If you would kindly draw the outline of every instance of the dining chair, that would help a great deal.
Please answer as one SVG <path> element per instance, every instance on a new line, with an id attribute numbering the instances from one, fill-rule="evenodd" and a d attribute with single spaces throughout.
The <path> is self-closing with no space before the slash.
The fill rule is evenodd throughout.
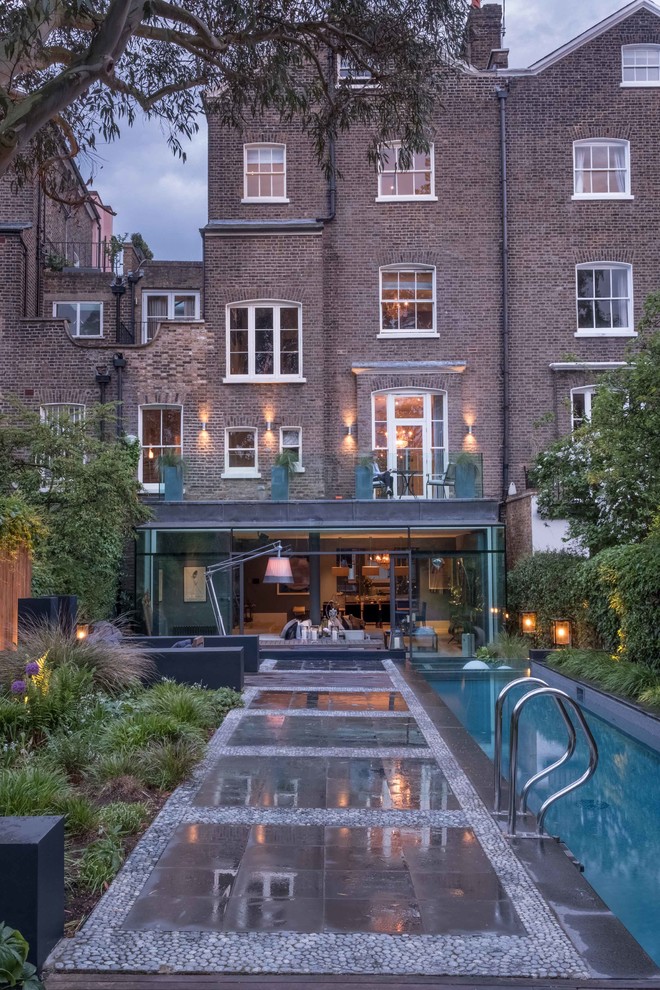
<path id="1" fill-rule="evenodd" d="M 441 495 L 436 497 L 449 498 L 447 490 L 455 487 L 456 464 L 450 463 L 441 475 L 436 475 L 428 474 L 426 480 L 426 496 L 428 499 L 428 492 L 429 488 L 434 489 L 440 489 Z"/>

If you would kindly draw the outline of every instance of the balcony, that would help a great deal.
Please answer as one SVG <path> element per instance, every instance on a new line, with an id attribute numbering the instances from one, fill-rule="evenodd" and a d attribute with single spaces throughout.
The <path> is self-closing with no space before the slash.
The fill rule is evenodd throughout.
<path id="1" fill-rule="evenodd" d="M 110 243 L 106 240 L 95 242 L 82 242 L 69 240 L 64 242 L 55 242 L 49 241 L 45 249 L 44 263 L 46 268 L 51 271 L 61 271 L 65 269 L 76 269 L 89 270 L 113 273 L 113 260 L 110 249 Z"/>
<path id="2" fill-rule="evenodd" d="M 449 452 L 443 472 L 433 474 L 417 469 L 414 455 L 407 462 L 405 455 L 397 460 L 397 467 L 373 477 L 379 481 L 373 487 L 373 498 L 380 498 L 445 500 L 450 499 L 483 499 L 483 459 L 481 453 Z"/>

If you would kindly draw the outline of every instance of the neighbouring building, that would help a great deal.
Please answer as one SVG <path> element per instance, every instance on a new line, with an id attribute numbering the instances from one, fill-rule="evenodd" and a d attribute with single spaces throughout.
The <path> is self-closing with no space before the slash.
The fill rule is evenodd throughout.
<path id="1" fill-rule="evenodd" d="M 648 0 L 636 0 L 527 69 L 509 69 L 501 37 L 501 7 L 492 3 L 470 9 L 465 62 L 450 77 L 435 117 L 429 154 L 416 154 L 409 169 L 400 168 L 396 143 L 386 150 L 379 173 L 367 161 L 368 134 L 357 127 L 339 138 L 334 151 L 341 179 L 326 181 L 309 142 L 294 124 L 263 117 L 241 133 L 220 127 L 209 97 L 209 209 L 203 237 L 203 263 L 144 261 L 127 245 L 121 279 L 108 270 L 105 251 L 95 256 L 94 203 L 76 221 L 76 238 L 52 220 L 49 234 L 30 190 L 2 199 L 0 238 L 5 276 L 0 297 L 1 387 L 34 406 L 83 407 L 101 398 L 120 401 L 120 426 L 142 444 L 140 479 L 156 514 L 138 535 L 134 588 L 137 611 L 154 631 L 182 634 L 213 627 L 210 605 L 193 571 L 278 538 L 296 551 L 293 585 L 264 585 L 262 559 L 245 565 L 241 579 L 219 589 L 228 626 L 278 631 L 289 616 L 308 613 L 316 621 L 330 600 L 367 623 L 395 624 L 412 612 L 425 632 L 412 647 L 450 653 L 467 631 L 483 644 L 500 628 L 504 610 L 505 535 L 509 559 L 558 539 L 538 522 L 527 472 L 538 450 L 588 417 L 600 374 L 625 362 L 645 298 L 660 282 L 660 167 L 653 138 L 660 124 L 660 9 Z M 163 501 L 158 457 L 169 452 L 186 460 L 185 497 Z M 296 458 L 288 500 L 276 500 L 270 474 L 277 455 L 287 450 Z M 337 65 L 338 85 L 369 85 L 346 65 Z M 381 478 L 359 471 L 361 458 L 373 453 Z"/>

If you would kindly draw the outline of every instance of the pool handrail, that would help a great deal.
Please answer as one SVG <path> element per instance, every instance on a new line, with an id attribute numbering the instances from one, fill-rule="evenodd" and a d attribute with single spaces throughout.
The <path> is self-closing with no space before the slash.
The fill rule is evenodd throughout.
<path id="1" fill-rule="evenodd" d="M 515 836 L 517 810 L 516 806 L 515 783 L 517 770 L 518 730 L 520 716 L 526 703 L 536 697 L 551 696 L 564 705 L 568 703 L 573 710 L 584 733 L 589 747 L 589 762 L 586 770 L 575 780 L 548 797 L 542 805 L 537 816 L 537 833 L 540 837 L 543 833 L 544 821 L 548 810 L 555 801 L 580 787 L 592 777 L 598 765 L 598 749 L 594 738 L 579 705 L 569 695 L 557 688 L 546 686 L 531 691 L 524 695 L 515 705 L 511 717 L 510 742 L 508 832 L 510 836 Z M 562 757 L 556 764 L 560 765 L 565 761 Z M 528 788 L 526 783 L 523 791 L 526 795 Z M 540 775 L 536 774 L 531 782 Z"/>
<path id="2" fill-rule="evenodd" d="M 497 815 L 501 810 L 501 779 L 502 745 L 502 729 L 503 707 L 506 697 L 511 690 L 517 686 L 524 684 L 538 684 L 546 687 L 548 683 L 537 677 L 520 677 L 511 681 L 503 687 L 499 693 L 495 706 L 494 745 L 494 810 Z"/>

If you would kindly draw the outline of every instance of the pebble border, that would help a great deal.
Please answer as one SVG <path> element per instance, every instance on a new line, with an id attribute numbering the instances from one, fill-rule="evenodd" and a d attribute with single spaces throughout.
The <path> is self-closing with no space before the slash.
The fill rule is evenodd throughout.
<path id="1" fill-rule="evenodd" d="M 291 690 L 289 686 L 249 689 L 244 692 L 245 707 L 231 711 L 210 742 L 206 755 L 189 780 L 175 791 L 129 857 L 125 865 L 80 932 L 72 939 L 62 940 L 48 959 L 49 968 L 61 970 L 202 973 L 342 974 L 402 974 L 539 978 L 588 978 L 589 971 L 522 866 L 414 694 L 391 660 L 382 660 L 384 668 L 408 705 L 410 713 L 428 742 L 428 748 L 366 750 L 339 748 L 268 748 L 268 755 L 435 758 L 463 810 L 454 812 L 385 812 L 374 809 L 309 809 L 293 812 L 282 809 L 239 808 L 235 809 L 196 808 L 190 804 L 205 775 L 222 755 L 265 755 L 263 747 L 228 747 L 227 743 L 241 719 L 257 712 L 247 707 L 259 690 Z M 370 933 L 241 933 L 174 931 L 124 931 L 120 927 L 179 824 L 199 822 L 309 824 L 399 827 L 472 827 L 516 909 L 527 936 L 485 934 L 465 936 L 389 935 Z"/>

